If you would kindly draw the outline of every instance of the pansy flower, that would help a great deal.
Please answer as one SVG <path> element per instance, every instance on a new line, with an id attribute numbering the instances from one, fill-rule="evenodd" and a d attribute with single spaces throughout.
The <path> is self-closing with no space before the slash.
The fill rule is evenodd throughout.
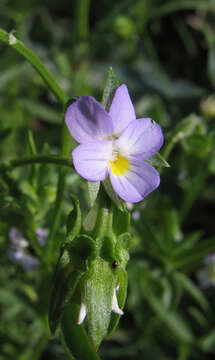
<path id="1" fill-rule="evenodd" d="M 149 118 L 144 118 L 136 119 L 135 111 L 128 92 L 127 87 L 124 83 L 116 91 L 112 103 L 108 112 L 92 96 L 81 96 L 72 104 L 68 108 L 66 112 L 65 119 L 68 128 L 72 137 L 81 144 L 73 150 L 72 154 L 74 166 L 78 174 L 89 181 L 103 181 L 109 176 L 113 188 L 118 195 L 124 200 L 128 202 L 138 202 L 142 200 L 151 192 L 159 186 L 160 180 L 159 173 L 146 160 L 152 157 L 159 150 L 163 143 L 163 135 L 160 126 Z"/>

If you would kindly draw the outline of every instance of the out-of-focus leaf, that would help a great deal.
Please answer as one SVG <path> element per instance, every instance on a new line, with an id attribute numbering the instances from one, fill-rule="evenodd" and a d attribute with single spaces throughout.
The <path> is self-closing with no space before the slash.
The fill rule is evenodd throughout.
<path id="1" fill-rule="evenodd" d="M 199 343 L 201 348 L 205 351 L 212 351 L 210 350 L 214 349 L 215 337 L 215 329 L 213 328 L 210 332 L 201 339 L 200 339 Z"/>
<path id="2" fill-rule="evenodd" d="M 208 54 L 208 76 L 211 83 L 215 88 L 215 41 L 212 42 L 214 43 L 210 46 Z"/>
<path id="3" fill-rule="evenodd" d="M 200 260 L 205 256 L 215 251 L 215 238 L 213 235 L 211 238 L 205 239 L 197 244 L 195 246 L 192 250 L 191 252 L 189 248 L 187 251 L 182 252 L 181 251 L 179 255 L 174 257 L 175 258 L 171 260 L 173 264 L 175 267 L 179 267 L 193 263 Z"/>
<path id="4" fill-rule="evenodd" d="M 173 147 L 180 141 L 187 137 L 191 136 L 195 129 L 199 124 L 201 122 L 201 118 L 194 114 L 192 114 L 187 117 L 179 122 L 175 127 L 171 133 L 169 137 L 169 140 L 166 141 L 166 143 L 165 147 L 163 151 L 163 156 L 166 160 L 167 159 Z"/>
<path id="5" fill-rule="evenodd" d="M 159 301 L 152 294 L 148 294 L 147 299 L 150 304 L 157 315 L 168 327 L 171 331 L 173 335 L 182 341 L 188 343 L 192 342 L 194 337 L 193 336 L 192 332 L 188 325 L 179 313 L 171 311 L 166 311 Z"/>
<path id="6" fill-rule="evenodd" d="M 190 294 L 201 306 L 204 310 L 208 310 L 209 308 L 209 304 L 205 296 L 204 295 L 194 283 L 186 276 L 183 273 L 175 272 L 174 275 L 175 280 L 182 286 L 184 290 Z"/>
<path id="7" fill-rule="evenodd" d="M 52 124 L 61 124 L 62 120 L 62 116 L 61 116 L 60 112 L 59 112 L 44 104 L 38 101 L 33 101 L 29 99 L 19 99 L 20 104 L 32 115 L 37 117 L 42 120 Z"/>
<path id="8" fill-rule="evenodd" d="M 25 73 L 26 73 L 26 70 L 30 70 L 30 67 L 26 66 L 26 64 L 20 64 L 22 65 L 17 65 L 14 67 L 7 69 L 0 73 L 0 91 L 4 90 L 5 86 L 7 86 L 9 82 L 13 81 L 18 77 L 19 77 Z"/>
<path id="9" fill-rule="evenodd" d="M 7 128 L 0 131 L 0 141 L 2 142 L 9 137 L 12 132 L 12 129 L 11 128 Z"/>

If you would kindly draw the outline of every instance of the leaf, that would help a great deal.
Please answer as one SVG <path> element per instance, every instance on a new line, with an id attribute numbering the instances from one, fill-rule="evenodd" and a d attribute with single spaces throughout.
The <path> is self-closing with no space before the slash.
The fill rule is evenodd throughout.
<path id="1" fill-rule="evenodd" d="M 130 213 L 126 210 L 123 211 L 118 208 L 115 206 L 114 205 L 113 212 L 113 226 L 112 224 L 113 232 L 114 232 L 116 236 L 118 236 L 124 233 L 129 232 L 130 224 Z"/>
<path id="2" fill-rule="evenodd" d="M 201 122 L 201 118 L 194 114 L 192 114 L 180 121 L 175 127 L 171 133 L 169 139 L 166 143 L 163 153 L 163 158 L 167 159 L 174 146 L 180 141 L 187 137 L 188 137 L 193 134 L 195 129 Z"/>
<path id="3" fill-rule="evenodd" d="M 108 73 L 103 93 L 102 98 L 102 104 L 107 111 L 108 111 L 115 91 L 120 84 L 112 68 L 110 68 L 108 72 Z M 100 189 L 100 182 L 88 182 L 88 191 L 90 202 L 90 206 L 94 206 L 93 205 L 97 197 L 99 189 Z M 108 186 L 108 188 L 107 192 L 113 194 L 113 190 L 111 191 L 110 191 Z M 117 196 L 116 194 L 115 199 Z"/>
<path id="4" fill-rule="evenodd" d="M 83 271 L 75 271 L 74 266 L 70 261 L 70 257 L 68 251 L 68 244 L 66 244 L 62 250 L 57 264 L 56 266 L 53 283 L 51 298 L 49 310 L 49 325 L 52 333 L 54 334 L 58 325 L 64 306 L 67 304 L 70 298 L 73 294 L 78 283 L 80 279 L 83 274 Z"/>
<path id="5" fill-rule="evenodd" d="M 198 261 L 205 257 L 207 255 L 215 251 L 215 237 L 213 236 L 195 245 L 195 247 L 190 252 L 190 248 L 182 252 L 180 252 L 177 256 L 176 255 L 172 261 L 173 267 L 178 268 Z"/>
<path id="6" fill-rule="evenodd" d="M 62 120 L 61 117 L 63 116 L 58 111 L 38 101 L 33 101 L 28 99 L 22 98 L 24 99 L 19 99 L 19 102 L 23 107 L 29 114 L 39 118 L 44 121 L 48 123 L 55 124 L 61 124 Z"/>
<path id="7" fill-rule="evenodd" d="M 153 295 L 148 293 L 146 297 L 151 306 L 159 318 L 166 324 L 173 335 L 174 335 L 182 341 L 188 343 L 192 342 L 193 340 L 193 335 L 188 325 L 182 317 L 181 315 L 176 312 L 172 311 L 166 311 L 165 309 L 157 299 Z"/>
<path id="8" fill-rule="evenodd" d="M 209 47 L 208 58 L 207 70 L 208 72 L 208 77 L 212 85 L 215 87 L 215 41 L 213 41 L 213 42 L 210 48 Z"/>
<path id="9" fill-rule="evenodd" d="M 110 181 L 109 177 L 107 177 L 102 183 L 103 187 L 104 187 L 106 192 L 112 201 L 113 201 L 117 208 L 119 208 L 121 211 L 123 208 L 123 202 L 116 193 L 113 188 Z"/>
<path id="10" fill-rule="evenodd" d="M 182 286 L 184 290 L 188 292 L 200 305 L 204 310 L 209 310 L 209 304 L 206 298 L 196 285 L 187 277 L 182 273 L 176 272 L 175 271 L 174 276 L 175 280 Z"/>
<path id="11" fill-rule="evenodd" d="M 87 260 L 92 256 L 95 251 L 95 243 L 90 237 L 83 235 L 77 237 L 71 242 L 66 243 L 62 249 L 58 262 L 56 266 L 53 284 L 49 313 L 49 322 L 52 333 L 54 333 L 58 325 L 62 312 L 64 308 L 71 300 L 78 284 L 87 269 Z"/>
<path id="12" fill-rule="evenodd" d="M 71 242 L 79 233 L 81 229 L 81 212 L 78 199 L 73 195 L 70 195 L 72 199 L 74 207 L 74 208 L 70 213 L 68 217 L 67 224 L 67 236 L 66 241 L 69 242 L 67 241 Z"/>
<path id="13" fill-rule="evenodd" d="M 100 182 L 98 181 L 88 181 L 87 183 L 87 187 L 89 199 L 90 207 L 92 207 L 93 206 L 98 194 L 100 187 Z"/>
<path id="14" fill-rule="evenodd" d="M 160 153 L 156 153 L 152 158 L 147 160 L 151 165 L 158 169 L 164 167 L 170 167 L 170 166 L 166 160 L 164 159 Z"/>
<path id="15" fill-rule="evenodd" d="M 4 130 L 3 128 L 0 132 L 0 141 L 2 142 L 8 138 L 11 134 L 12 133 L 12 129 L 10 128 L 5 128 Z"/>
<path id="16" fill-rule="evenodd" d="M 103 93 L 102 100 L 102 104 L 106 110 L 109 110 L 114 94 L 115 90 L 120 86 L 120 83 L 112 68 L 113 67 L 110 67 L 107 77 Z"/>

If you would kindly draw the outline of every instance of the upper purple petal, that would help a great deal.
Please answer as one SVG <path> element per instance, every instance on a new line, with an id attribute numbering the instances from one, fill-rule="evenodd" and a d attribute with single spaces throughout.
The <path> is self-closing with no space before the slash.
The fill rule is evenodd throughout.
<path id="1" fill-rule="evenodd" d="M 160 149 L 163 144 L 163 135 L 160 126 L 148 118 L 143 118 L 141 119 L 137 119 L 131 122 L 128 126 L 123 132 L 119 138 L 116 142 L 116 144 L 119 149 L 120 153 L 129 159 L 133 157 L 139 156 L 143 159 L 147 159 L 153 156 Z"/>
<path id="2" fill-rule="evenodd" d="M 68 108 L 65 115 L 65 120 L 70 133 L 74 139 L 80 143 L 84 143 L 93 141 L 97 140 L 101 140 L 105 139 L 113 134 L 113 126 L 112 121 L 110 116 L 102 106 L 99 102 L 96 101 L 93 97 L 89 96 L 81 96 L 72 104 Z"/>
<path id="3" fill-rule="evenodd" d="M 116 193 L 124 200 L 132 203 L 142 201 L 147 195 L 158 187 L 160 183 L 160 178 L 159 174 L 154 167 L 153 167 L 148 163 L 143 160 L 139 160 L 134 162 L 130 164 L 129 170 L 124 174 L 120 176 L 117 176 L 110 172 L 110 180 L 113 187 Z"/>
<path id="4" fill-rule="evenodd" d="M 123 84 L 119 87 L 118 87 L 113 98 L 112 103 L 110 107 L 109 113 L 112 119 L 113 124 L 114 128 L 114 135 L 118 135 L 127 127 L 129 123 L 135 119 L 136 119 L 135 111 L 126 85 L 124 84 Z"/>
<path id="5" fill-rule="evenodd" d="M 112 141 L 96 141 L 91 143 L 81 144 L 72 151 L 73 163 L 76 170 L 82 177 L 90 181 L 103 181 L 107 177 L 108 173 L 108 162 L 111 157 L 112 151 Z"/>

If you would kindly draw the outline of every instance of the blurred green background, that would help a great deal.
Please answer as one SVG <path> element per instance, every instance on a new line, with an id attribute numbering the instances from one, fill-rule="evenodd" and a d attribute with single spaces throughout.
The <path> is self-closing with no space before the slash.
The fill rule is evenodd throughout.
<path id="1" fill-rule="evenodd" d="M 37 54 L 57 80 L 68 96 L 93 95 L 100 101 L 108 68 L 112 66 L 121 83 L 127 83 L 138 117 L 150 117 L 162 126 L 165 137 L 165 144 L 161 152 L 172 167 L 161 169 L 161 186 L 142 203 L 131 207 L 133 243 L 128 267 L 129 281 L 128 297 L 124 315 L 114 336 L 103 343 L 100 352 L 102 359 L 191 360 L 203 360 L 214 359 L 215 353 L 215 261 L 212 255 L 215 250 L 214 222 L 215 198 L 214 176 L 215 172 L 214 130 L 215 108 L 215 0 L 105 0 L 96 1 L 84 0 L 62 1 L 52 0 L 26 0 L 14 1 L 0 0 L 0 26 L 8 31 L 15 30 L 15 35 Z M 48 330 L 44 318 L 47 308 L 48 297 L 42 264 L 28 272 L 20 261 L 11 261 L 8 252 L 11 247 L 10 230 L 16 226 L 29 243 L 28 251 L 30 256 L 35 256 L 31 244 L 35 239 L 35 233 L 38 228 L 49 229 L 55 196 L 57 173 L 57 167 L 52 165 L 37 165 L 30 168 L 24 167 L 0 176 L 0 360 L 67 359 L 57 337 L 47 340 Z M 28 63 L 12 49 L 1 42 L 0 50 L 0 160 L 3 161 L 35 152 L 58 154 L 60 150 L 60 125 L 62 121 L 62 107 L 45 87 L 40 77 Z M 65 221 L 71 206 L 68 193 L 78 194 L 85 212 L 87 201 L 85 184 L 72 170 L 67 176 L 67 192 L 64 200 L 62 225 L 56 236 L 63 238 L 65 231 Z"/>

